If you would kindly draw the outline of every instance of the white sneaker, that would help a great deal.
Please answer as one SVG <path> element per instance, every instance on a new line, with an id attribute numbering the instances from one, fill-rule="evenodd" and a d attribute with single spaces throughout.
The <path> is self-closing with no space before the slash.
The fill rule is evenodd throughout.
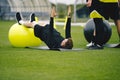
<path id="1" fill-rule="evenodd" d="M 87 49 L 92 50 L 101 49 L 105 48 L 104 47 L 97 44 L 95 44 L 91 46 Z"/>
<path id="2" fill-rule="evenodd" d="M 90 42 L 90 43 L 85 46 L 87 47 L 89 47 L 95 44 L 92 42 Z"/>
<path id="3" fill-rule="evenodd" d="M 35 21 L 35 14 L 33 13 L 31 14 L 30 15 L 30 21 L 28 22 L 32 22 Z"/>

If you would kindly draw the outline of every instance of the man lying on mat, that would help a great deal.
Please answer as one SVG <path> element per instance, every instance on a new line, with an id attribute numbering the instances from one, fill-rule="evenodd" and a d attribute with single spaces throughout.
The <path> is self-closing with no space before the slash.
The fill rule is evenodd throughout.
<path id="1" fill-rule="evenodd" d="M 46 45 L 51 49 L 56 49 L 60 48 L 67 49 L 72 49 L 73 47 L 73 42 L 71 36 L 71 7 L 69 4 L 68 9 L 68 14 L 67 14 L 68 16 L 66 24 L 65 34 L 65 38 L 61 36 L 60 32 L 59 32 L 55 29 L 54 28 L 54 17 L 56 16 L 56 12 L 55 8 L 56 9 L 55 5 L 52 5 L 52 8 L 50 20 L 50 24 L 42 24 L 35 22 L 35 15 L 33 12 L 30 17 L 30 21 L 28 22 L 24 21 L 22 18 L 21 14 L 18 12 L 17 11 L 16 16 L 17 22 L 21 25 L 23 25 L 29 28 L 33 28 L 34 30 L 34 35 L 39 38 L 44 42 L 45 42 Z"/>

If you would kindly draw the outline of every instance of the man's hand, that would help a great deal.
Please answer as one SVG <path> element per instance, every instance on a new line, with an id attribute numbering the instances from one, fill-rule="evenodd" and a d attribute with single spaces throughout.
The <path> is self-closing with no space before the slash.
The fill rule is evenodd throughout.
<path id="1" fill-rule="evenodd" d="M 90 7 L 92 3 L 92 0 L 88 0 L 86 3 L 87 7 Z"/>

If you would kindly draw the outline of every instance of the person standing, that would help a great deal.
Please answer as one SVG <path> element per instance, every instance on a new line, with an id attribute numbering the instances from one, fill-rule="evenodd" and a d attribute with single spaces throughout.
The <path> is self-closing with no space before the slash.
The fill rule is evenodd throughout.
<path id="1" fill-rule="evenodd" d="M 119 12 L 120 8 L 120 0 L 119 1 L 117 0 L 87 0 L 87 4 L 86 2 L 87 8 L 88 6 L 91 13 L 94 9 L 95 10 L 101 15 L 105 18 L 104 19 L 109 20 L 111 17 L 112 21 L 113 19 L 116 26 L 117 26 L 117 30 L 119 38 L 119 43 L 120 41 L 120 10 Z M 93 38 L 92 39 L 91 43 L 87 45 L 89 49 L 103 49 L 103 43 L 100 42 L 104 39 L 103 38 L 104 33 L 102 32 L 104 28 L 105 24 L 104 25 L 103 20 L 102 18 L 93 18 L 95 25 L 95 33 Z M 120 47 L 120 44 L 117 46 Z"/>

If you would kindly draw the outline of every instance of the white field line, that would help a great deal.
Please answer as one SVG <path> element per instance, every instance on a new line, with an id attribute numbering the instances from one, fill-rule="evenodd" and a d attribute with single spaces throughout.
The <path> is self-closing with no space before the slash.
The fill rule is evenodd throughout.
<path id="1" fill-rule="evenodd" d="M 79 26 L 83 27 L 87 24 L 85 23 L 71 23 L 72 26 Z M 60 25 L 61 26 L 66 24 L 63 22 L 55 22 L 56 25 Z M 49 21 L 39 21 L 40 23 L 44 23 L 49 24 Z M 112 25 L 116 25 L 114 23 L 111 22 L 108 24 Z"/>

